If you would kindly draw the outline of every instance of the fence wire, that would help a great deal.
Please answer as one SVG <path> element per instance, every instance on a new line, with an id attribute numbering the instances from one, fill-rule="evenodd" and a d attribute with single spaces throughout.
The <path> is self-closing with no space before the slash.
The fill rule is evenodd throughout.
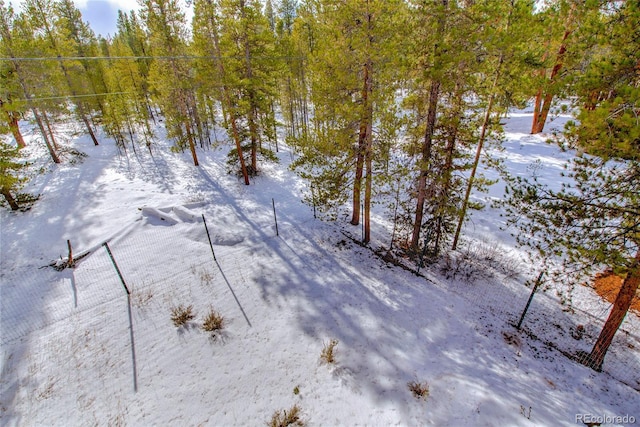
<path id="1" fill-rule="evenodd" d="M 69 329 L 68 335 L 75 346 L 90 338 L 89 331 L 101 328 L 122 331 L 123 338 L 127 336 L 127 303 L 139 310 L 148 304 L 160 302 L 164 307 L 199 300 L 203 306 L 217 297 L 212 283 L 222 267 L 228 273 L 239 270 L 237 253 L 218 254 L 218 267 L 212 256 L 204 224 L 197 222 L 186 227 L 180 237 L 197 242 L 199 250 L 182 252 L 180 242 L 176 242 L 176 232 L 169 227 L 155 226 L 108 242 L 113 256 L 131 293 L 129 299 L 105 247 L 97 247 L 73 268 L 60 271 L 44 268 L 27 271 L 3 271 L 2 276 L 0 315 L 0 342 L 4 345 L 22 339 L 35 332 L 46 334 L 50 326 Z M 602 330 L 612 305 L 587 287 L 569 289 L 557 284 L 543 284 L 534 296 L 522 323 L 520 330 L 516 329 L 531 293 L 533 281 L 527 266 L 509 256 L 506 250 L 494 245 L 480 247 L 464 246 L 457 252 L 422 270 L 423 275 L 434 278 L 433 282 L 470 301 L 478 310 L 464 315 L 478 317 L 478 324 L 487 324 L 488 317 L 500 319 L 506 342 L 517 336 L 552 350 L 541 357 L 567 357 L 585 365 L 589 364 L 589 354 Z M 602 369 L 605 373 L 640 392 L 640 318 L 638 312 L 630 311 L 614 337 L 606 355 Z M 231 298 L 236 296 L 225 276 L 230 288 L 220 287 Z M 93 325 L 78 324 L 88 318 Z M 113 316 L 114 310 L 122 314 Z"/>
<path id="2" fill-rule="evenodd" d="M 586 366 L 597 368 L 640 392 L 640 312 L 632 309 L 628 312 L 618 330 L 603 338 L 612 340 L 610 346 L 606 352 L 602 366 L 596 366 L 597 352 L 591 353 L 612 308 L 612 303 L 602 297 L 587 283 L 568 283 L 560 282 L 531 270 L 530 265 L 514 257 L 507 248 L 497 243 L 482 241 L 467 241 L 459 250 L 449 253 L 427 268 L 448 291 L 452 291 L 471 302 L 480 309 L 481 317 L 494 316 L 502 320 L 505 341 L 510 344 L 522 341 L 514 337 L 522 336 L 549 349 L 558 357 L 566 357 Z M 536 279 L 540 279 L 539 287 L 533 292 Z"/>

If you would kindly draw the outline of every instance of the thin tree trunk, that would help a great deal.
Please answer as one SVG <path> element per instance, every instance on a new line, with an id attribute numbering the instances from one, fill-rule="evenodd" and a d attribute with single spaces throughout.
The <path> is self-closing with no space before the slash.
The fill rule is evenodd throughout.
<path id="1" fill-rule="evenodd" d="M 538 91 L 536 95 L 534 107 L 532 125 L 531 134 L 537 133 L 538 125 L 538 119 L 539 119 L 542 102 L 542 97 L 543 93 L 542 86 Z M 544 70 L 541 70 L 541 74 L 544 75 Z"/>
<path id="2" fill-rule="evenodd" d="M 458 222 L 453 241 L 452 250 L 456 249 L 468 207 L 468 203 L 473 185 L 483 147 L 485 141 L 495 99 L 495 92 L 501 72 L 501 67 L 505 58 L 501 55 L 496 69 L 496 73 L 494 78 L 488 103 L 483 122 L 471 173 L 468 182 L 462 206 L 458 220 Z"/>
<path id="3" fill-rule="evenodd" d="M 368 62 L 363 68 L 363 88 L 361 93 L 364 110 L 360 123 L 357 149 L 356 156 L 356 166 L 353 190 L 353 198 L 352 205 L 353 209 L 351 223 L 353 225 L 358 225 L 360 221 L 362 180 L 367 146 L 367 135 L 369 118 L 370 86 L 370 65 Z"/>
<path id="4" fill-rule="evenodd" d="M 489 99 L 489 101 L 483 122 L 481 133 L 476 152 L 470 177 L 469 178 L 466 189 L 462 207 L 459 215 L 458 222 L 453 241 L 452 250 L 456 250 L 461 230 L 466 214 L 468 207 L 468 203 L 473 186 L 477 169 L 485 140 L 494 102 L 494 95 L 492 94 Z"/>
<path id="5" fill-rule="evenodd" d="M 188 142 L 191 155 L 195 166 L 199 166 L 199 163 L 197 155 L 192 127 L 191 126 L 188 108 L 184 104 L 184 100 L 183 98 L 181 104 L 187 116 L 185 119 L 185 125 Z"/>
<path id="6" fill-rule="evenodd" d="M 364 104 L 365 108 L 366 133 L 365 142 L 365 166 L 366 170 L 365 181 L 364 212 L 364 230 L 363 243 L 368 243 L 371 238 L 371 228 L 370 219 L 372 192 L 373 172 L 373 167 L 372 163 L 373 157 L 373 111 L 374 107 L 373 102 L 373 62 L 369 56 L 365 65 L 365 89 L 367 93 Z M 367 26 L 368 32 L 367 37 L 369 49 L 372 49 L 373 15 L 369 8 L 369 1 L 367 0 Z"/>
<path id="7" fill-rule="evenodd" d="M 26 147 L 26 144 L 19 128 L 18 121 L 19 116 L 17 113 L 5 110 L 6 117 L 8 125 L 13 136 L 19 149 Z M 3 109 L 5 102 L 0 98 L 0 109 Z"/>
<path id="8" fill-rule="evenodd" d="M 214 30 L 210 36 L 213 40 L 214 50 L 215 48 L 214 55 L 219 59 L 217 62 L 220 78 L 222 82 L 223 106 L 223 117 L 225 117 L 224 113 L 225 109 L 229 116 L 228 119 L 231 124 L 232 132 L 241 167 L 241 171 L 243 176 L 245 185 L 250 185 L 249 177 L 244 159 L 241 142 L 234 110 L 228 88 L 225 82 L 225 70 L 221 58 L 221 52 L 219 44 L 219 38 L 217 32 Z M 217 28 L 217 24 L 210 14 L 210 28 Z M 212 10 L 214 7 L 212 0 L 207 0 L 208 5 Z M 226 104 L 226 109 L 224 108 Z"/>
<path id="9" fill-rule="evenodd" d="M 0 192 L 7 202 L 12 210 L 15 211 L 15 210 L 19 210 L 19 206 L 14 198 L 8 189 L 4 188 L 0 188 Z"/>
<path id="10" fill-rule="evenodd" d="M 53 146 L 56 151 L 59 150 L 59 145 L 58 145 L 53 132 L 52 129 L 50 122 L 46 113 L 46 111 L 42 111 L 42 116 L 46 125 L 51 142 Z"/>
<path id="11" fill-rule="evenodd" d="M 605 356 L 612 342 L 615 335 L 623 321 L 632 303 L 637 291 L 640 287 L 640 251 L 638 251 L 617 296 L 610 313 L 600 334 L 590 354 L 584 363 L 588 366 L 597 371 L 601 371 Z"/>
<path id="12" fill-rule="evenodd" d="M 9 127 L 18 147 L 18 148 L 22 148 L 26 147 L 26 144 L 20 130 L 19 126 L 18 115 L 12 112 L 6 112 L 8 117 L 8 121 Z"/>
<path id="13" fill-rule="evenodd" d="M 462 98 L 463 94 L 461 81 L 461 75 L 465 66 L 461 63 L 458 73 L 458 81 L 456 82 L 454 103 L 453 107 L 452 118 L 445 148 L 445 160 L 442 173 L 443 179 L 438 199 L 436 211 L 437 221 L 436 219 L 434 250 L 436 256 L 438 255 L 442 238 L 444 233 L 445 213 L 449 205 L 451 184 L 453 173 L 453 162 L 463 105 Z"/>
<path id="14" fill-rule="evenodd" d="M 534 110 L 534 115 L 532 127 L 532 134 L 539 133 L 543 131 L 548 114 L 550 110 L 553 97 L 553 92 L 549 91 L 544 95 L 541 108 L 539 98 L 542 94 L 542 90 L 541 88 L 536 99 L 536 107 Z M 560 47 L 556 55 L 556 61 L 549 78 L 547 85 L 552 85 L 562 67 L 567 48 L 566 40 L 573 31 L 569 29 L 564 32 Z M 568 19 L 571 20 L 571 15 Z"/>
<path id="15" fill-rule="evenodd" d="M 36 122 L 43 136 L 44 141 L 50 155 L 53 161 L 57 164 L 62 163 L 50 141 L 46 131 L 42 122 L 40 115 L 35 107 L 32 107 L 32 111 L 36 120 Z"/>
<path id="16" fill-rule="evenodd" d="M 419 246 L 419 242 L 424 213 L 424 205 L 426 197 L 426 189 L 427 177 L 429 172 L 431 159 L 433 139 L 435 131 L 437 112 L 437 107 L 441 83 L 437 80 L 432 80 L 430 87 L 429 96 L 427 118 L 427 123 L 422 148 L 422 156 L 420 168 L 421 172 L 418 180 L 417 187 L 416 213 L 413 228 L 411 243 L 410 245 L 412 249 L 417 251 Z"/>
<path id="17" fill-rule="evenodd" d="M 364 235 L 363 242 L 368 243 L 371 237 L 370 216 L 372 192 L 373 170 L 372 166 L 373 150 L 373 137 L 372 133 L 373 107 L 371 99 L 368 106 L 367 119 L 366 147 L 365 156 L 365 169 L 366 167 L 365 184 L 364 211 Z M 369 89 L 371 91 L 371 84 Z"/>
<path id="18" fill-rule="evenodd" d="M 441 83 L 439 79 L 432 79 L 430 86 L 429 94 L 426 129 L 424 139 L 422 146 L 422 157 L 420 167 L 420 173 L 416 188 L 416 209 L 410 246 L 413 251 L 417 251 L 419 247 L 419 243 L 424 213 L 424 206 L 426 198 L 427 182 L 427 177 L 429 173 L 431 160 L 433 139 L 435 128 L 437 115 L 438 99 L 440 95 L 440 91 Z M 436 29 L 437 39 L 444 37 L 446 26 L 446 15 L 449 4 L 449 0 L 441 0 L 445 15 L 442 16 Z M 439 65 L 440 50 L 436 41 L 433 52 L 434 56 L 434 63 Z"/>

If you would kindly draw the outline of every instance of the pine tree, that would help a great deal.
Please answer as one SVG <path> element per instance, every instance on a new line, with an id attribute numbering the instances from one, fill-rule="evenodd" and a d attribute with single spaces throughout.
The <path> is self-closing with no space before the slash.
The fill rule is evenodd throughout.
<path id="1" fill-rule="evenodd" d="M 119 147 L 126 148 L 127 135 L 131 143 L 131 146 L 135 153 L 137 141 L 134 135 L 141 134 L 147 149 L 151 152 L 151 140 L 153 136 L 149 123 L 149 110 L 144 91 L 144 82 L 135 60 L 131 59 L 133 54 L 126 40 L 126 35 L 118 32 L 110 44 L 104 40 L 102 51 L 105 57 L 115 59 L 108 59 L 104 72 L 104 78 L 108 93 L 105 98 L 103 121 L 103 126 L 108 134 L 115 139 Z"/>
<path id="2" fill-rule="evenodd" d="M 594 268 L 610 267 L 625 277 L 620 291 L 601 333 L 584 364 L 601 371 L 606 353 L 631 304 L 640 284 L 640 158 L 638 110 L 640 99 L 639 83 L 640 51 L 635 41 L 640 37 L 640 7 L 633 1 L 613 5 L 580 30 L 587 34 L 598 34 L 596 54 L 585 57 L 585 71 L 575 84 L 580 109 L 576 122 L 570 123 L 565 131 L 566 141 L 575 148 L 581 148 L 589 154 L 571 159 L 567 166 L 569 182 L 556 192 L 534 179 L 512 178 L 509 186 L 508 211 L 512 222 L 519 226 L 520 234 L 518 240 L 534 249 L 543 256 L 562 255 L 565 264 L 586 274 L 590 274 Z"/>
<path id="3" fill-rule="evenodd" d="M 138 0 L 142 8 L 141 13 L 146 24 L 151 44 L 151 53 L 158 58 L 152 62 L 149 73 L 149 80 L 165 116 L 168 136 L 176 139 L 177 149 L 189 148 L 195 166 L 199 165 L 196 149 L 197 125 L 195 118 L 196 109 L 192 78 L 191 65 L 186 59 L 180 58 L 185 56 L 187 47 L 186 42 L 187 37 L 185 16 L 179 5 L 177 0 Z"/>
<path id="4" fill-rule="evenodd" d="M 34 95 L 47 96 L 47 89 L 55 86 L 55 75 L 51 73 L 51 65 L 42 62 L 26 65 L 19 59 L 21 57 L 37 56 L 43 51 L 42 45 L 36 37 L 33 29 L 30 25 L 24 14 L 16 16 L 11 6 L 5 7 L 4 2 L 0 1 L 0 32 L 2 42 L 0 46 L 4 57 L 11 59 L 6 63 L 8 73 L 16 80 L 19 85 L 23 99 L 26 100 L 26 105 L 31 111 L 37 124 L 49 153 L 54 163 L 60 163 L 60 159 L 51 140 L 52 136 L 45 127 L 39 105 L 34 99 Z"/>
<path id="5" fill-rule="evenodd" d="M 83 21 L 81 13 L 72 0 L 59 0 L 55 3 L 56 23 L 56 32 L 59 39 L 63 40 L 68 44 L 71 55 L 78 58 L 90 58 L 99 56 L 99 46 L 95 35 L 89 24 Z M 89 111 L 102 113 L 103 107 L 103 95 L 106 91 L 106 85 L 104 79 L 103 61 L 90 59 L 79 59 L 79 66 L 74 76 L 74 82 L 77 92 L 83 96 L 83 103 Z"/>
<path id="6" fill-rule="evenodd" d="M 566 94 L 572 74 L 581 72 L 579 60 L 582 54 L 581 50 L 590 48 L 576 41 L 575 33 L 595 12 L 597 16 L 600 2 L 588 2 L 577 0 L 558 0 L 550 3 L 541 14 L 547 29 L 547 38 L 544 44 L 546 48 L 537 62 L 541 67 L 538 72 L 538 90 L 535 97 L 534 110 L 531 133 L 534 134 L 542 132 L 551 109 L 554 98 L 560 95 Z"/>
<path id="7" fill-rule="evenodd" d="M 374 193 L 374 168 L 382 156 L 375 135 L 375 127 L 386 128 L 393 116 L 383 113 L 393 109 L 395 82 L 394 52 L 402 38 L 401 18 L 404 11 L 403 2 L 355 1 L 343 2 L 328 1 L 307 3 L 305 12 L 309 27 L 306 34 L 314 36 L 310 61 L 312 97 L 314 112 L 314 124 L 308 137 L 298 143 L 303 155 L 296 165 L 307 170 L 302 173 L 311 179 L 321 204 L 340 203 L 346 199 L 346 184 L 351 183 L 352 211 L 351 223 L 355 225 L 361 222 L 361 203 L 364 209 L 364 243 L 370 240 L 370 211 Z"/>
<path id="8" fill-rule="evenodd" d="M 20 101 L 22 96 L 18 77 L 14 68 L 10 62 L 6 61 L 0 61 L 0 127 L 6 126 L 7 130 L 12 134 L 18 147 L 25 148 L 26 144 L 22 135 L 19 124 L 19 120 L 26 109 L 25 103 Z M 6 51 L 1 46 L 0 52 Z M 5 6 L 0 3 L 0 8 Z"/>
<path id="9" fill-rule="evenodd" d="M 282 70 L 279 74 L 280 100 L 279 98 L 280 107 L 285 124 L 286 135 L 289 140 L 302 139 L 306 138 L 309 124 L 309 98 L 308 63 L 305 58 L 310 53 L 309 46 L 305 42 L 310 29 L 309 22 L 305 19 L 297 19 L 296 0 L 284 0 L 280 4 L 276 29 L 277 49 L 278 53 L 283 59 Z"/>
<path id="10" fill-rule="evenodd" d="M 75 106 L 75 111 L 78 117 L 84 124 L 94 144 L 99 145 L 90 121 L 90 108 L 83 96 L 88 94 L 85 74 L 78 72 L 78 61 L 67 61 L 64 57 L 71 57 L 75 54 L 72 41 L 59 32 L 64 28 L 60 25 L 65 21 L 57 16 L 55 4 L 44 0 L 25 0 L 25 12 L 34 31 L 42 34 L 42 39 L 46 44 L 46 52 L 52 59 L 57 58 L 57 62 L 66 82 L 66 90 Z M 80 15 L 76 15 L 71 18 L 75 19 Z"/>
<path id="11" fill-rule="evenodd" d="M 234 103 L 233 109 L 242 120 L 237 122 L 246 123 L 246 133 L 248 137 L 248 148 L 250 155 L 248 165 L 250 175 L 258 173 L 257 156 L 260 151 L 268 156 L 268 150 L 261 144 L 264 138 L 275 138 L 271 133 L 273 129 L 272 123 L 275 119 L 272 106 L 275 98 L 275 80 L 274 35 L 264 14 L 260 2 L 255 0 L 220 0 L 221 32 L 220 47 L 224 60 L 227 89 L 231 92 Z"/>
<path id="12" fill-rule="evenodd" d="M 239 116 L 236 112 L 236 106 L 230 85 L 227 68 L 223 59 L 220 38 L 221 25 L 220 20 L 220 7 L 214 0 L 196 0 L 194 4 L 194 39 L 193 48 L 196 53 L 205 59 L 197 62 L 198 76 L 200 89 L 205 92 L 209 92 L 217 95 L 222 105 L 222 112 L 225 119 L 225 126 L 231 134 L 235 144 L 235 151 L 239 161 L 240 169 L 245 185 L 250 185 L 249 175 L 244 157 L 243 143 L 238 122 Z M 214 113 L 213 108 L 209 107 L 212 115 Z"/>
<path id="13" fill-rule="evenodd" d="M 136 74 L 140 75 L 140 80 L 136 85 L 136 92 L 138 96 L 144 103 L 144 108 L 139 111 L 145 114 L 146 118 L 155 121 L 151 98 L 151 91 L 149 81 L 149 73 L 152 60 L 150 57 L 151 50 L 147 36 L 135 11 L 131 11 L 129 14 L 119 11 L 117 21 L 117 34 L 125 40 L 135 59 L 137 70 Z"/>
<path id="14" fill-rule="evenodd" d="M 26 163 L 18 161 L 20 157 L 20 153 L 19 148 L 11 146 L 0 140 L 0 193 L 4 198 L 11 210 L 17 210 L 21 208 L 16 198 L 15 193 L 24 179 L 18 176 L 18 172 L 26 166 Z"/>
<path id="15" fill-rule="evenodd" d="M 489 5 L 488 16 L 497 16 L 501 18 L 498 25 L 487 26 L 482 37 L 484 57 L 482 75 L 487 76 L 490 82 L 489 86 L 476 91 L 477 95 L 486 102 L 475 154 L 466 188 L 458 214 L 456 230 L 453 237 L 452 250 L 456 249 L 469 204 L 471 192 L 475 185 L 482 182 L 476 176 L 485 142 L 489 139 L 492 131 L 502 132 L 500 126 L 496 124 L 497 119 L 512 107 L 522 105 L 529 95 L 529 91 L 533 83 L 529 77 L 533 61 L 531 59 L 534 54 L 529 46 L 532 41 L 531 30 L 535 28 L 534 3 L 528 0 L 519 1 L 515 0 L 506 5 L 501 2 Z"/>

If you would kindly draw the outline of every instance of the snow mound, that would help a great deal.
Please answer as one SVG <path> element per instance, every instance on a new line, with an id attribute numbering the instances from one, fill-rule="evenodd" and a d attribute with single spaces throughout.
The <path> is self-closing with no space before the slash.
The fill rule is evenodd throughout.
<path id="1" fill-rule="evenodd" d="M 151 207 L 142 207 L 142 214 L 146 217 L 148 222 L 153 224 L 160 225 L 174 225 L 181 221 L 171 216 L 169 213 L 159 209 Z"/>
<path id="2" fill-rule="evenodd" d="M 217 232 L 211 236 L 213 244 L 221 246 L 234 246 L 239 244 L 244 241 L 244 237 L 238 234 L 239 233 L 220 231 L 222 232 Z"/>
<path id="3" fill-rule="evenodd" d="M 172 211 L 181 221 L 186 222 L 193 222 L 202 221 L 202 217 L 196 213 L 184 206 L 173 206 Z"/>
<path id="4" fill-rule="evenodd" d="M 202 215 L 195 212 L 189 208 L 195 207 L 199 207 L 203 204 L 186 204 L 160 208 L 146 207 L 141 208 L 143 216 L 147 218 L 147 222 L 156 225 L 175 225 L 179 223 L 187 223 L 202 222 Z"/>

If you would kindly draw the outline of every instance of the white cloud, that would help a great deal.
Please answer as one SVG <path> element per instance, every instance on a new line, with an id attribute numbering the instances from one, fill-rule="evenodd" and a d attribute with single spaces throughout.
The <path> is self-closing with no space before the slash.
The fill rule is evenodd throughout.
<path id="1" fill-rule="evenodd" d="M 86 9 L 91 7 L 91 3 L 95 1 L 101 1 L 109 3 L 113 6 L 114 9 L 121 9 L 125 11 L 132 10 L 139 10 L 140 7 L 137 1 L 133 0 L 74 0 L 74 3 L 80 8 Z M 13 5 L 16 10 L 20 10 L 21 5 L 25 0 L 9 0 L 9 3 Z"/>

